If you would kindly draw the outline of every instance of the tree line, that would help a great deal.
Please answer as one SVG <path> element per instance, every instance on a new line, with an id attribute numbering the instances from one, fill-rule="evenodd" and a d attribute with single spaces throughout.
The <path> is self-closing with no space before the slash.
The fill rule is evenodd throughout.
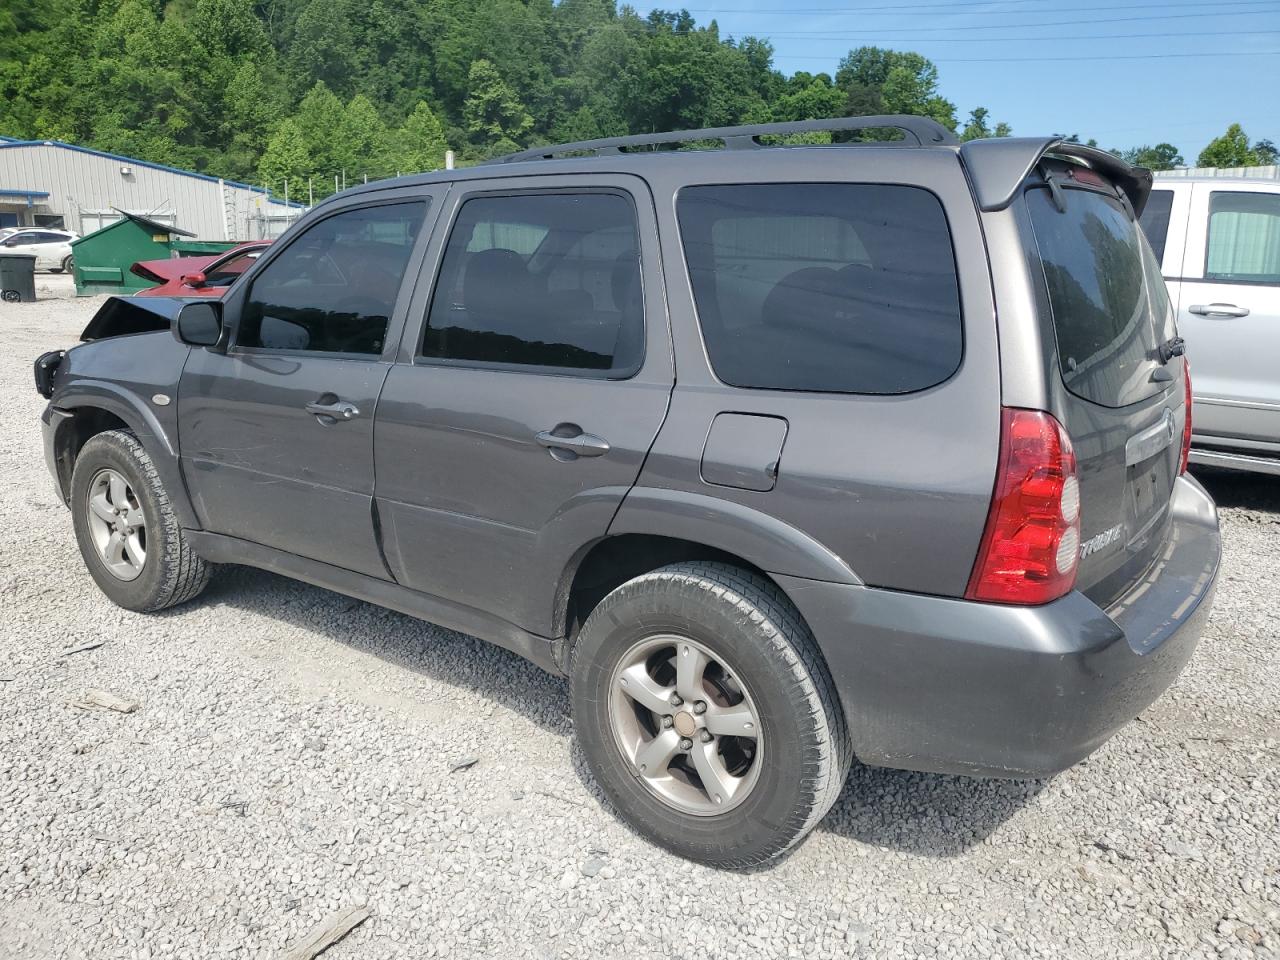
<path id="1" fill-rule="evenodd" d="M 287 179 L 295 197 L 305 195 L 308 179 L 317 199 L 345 182 L 439 168 L 448 148 L 465 164 L 537 144 L 667 130 L 881 113 L 907 113 L 932 117 L 966 139 L 1011 135 L 1011 128 L 977 105 L 964 117 L 941 93 L 937 67 L 919 53 L 865 47 L 852 50 L 828 72 L 783 74 L 773 66 L 773 47 L 763 38 L 723 36 L 715 20 L 700 26 L 687 11 L 656 11 L 644 17 L 610 0 L 42 0 L 0 8 L 0 134 L 24 138 L 61 140 L 282 190 Z M 1205 152 L 1226 166 L 1275 161 L 1275 149 L 1267 140 L 1254 144 L 1235 126 Z M 1117 152 L 1159 170 L 1183 163 L 1176 147 L 1161 144 Z"/>

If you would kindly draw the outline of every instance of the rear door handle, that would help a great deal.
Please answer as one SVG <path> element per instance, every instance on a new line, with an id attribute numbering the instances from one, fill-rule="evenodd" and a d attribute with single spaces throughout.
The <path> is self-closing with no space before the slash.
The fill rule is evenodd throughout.
<path id="1" fill-rule="evenodd" d="M 354 419 L 360 415 L 359 408 L 351 402 L 338 400 L 330 403 L 314 402 L 305 405 L 306 411 L 313 414 L 326 424 Z"/>
<path id="2" fill-rule="evenodd" d="M 1231 304 L 1221 303 L 1213 303 L 1206 305 L 1193 305 L 1188 308 L 1189 312 L 1196 315 L 1210 317 L 1225 317 L 1238 318 L 1250 315 L 1250 309 Z"/>
<path id="3" fill-rule="evenodd" d="M 550 431 L 541 431 L 535 435 L 536 442 L 549 449 L 552 455 L 558 459 L 571 460 L 580 457 L 597 457 L 607 454 L 611 448 L 607 441 L 599 437 L 583 431 L 576 424 L 561 424 Z"/>

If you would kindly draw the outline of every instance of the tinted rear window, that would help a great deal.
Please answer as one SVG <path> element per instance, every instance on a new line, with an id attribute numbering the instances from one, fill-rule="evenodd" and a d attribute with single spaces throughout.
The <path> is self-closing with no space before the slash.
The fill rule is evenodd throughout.
<path id="1" fill-rule="evenodd" d="M 924 389 L 948 379 L 960 365 L 963 343 L 958 283 L 950 234 L 940 201 L 925 189 L 894 185 L 808 183 L 689 187 L 681 191 L 677 205 L 681 234 L 706 348 L 717 377 L 731 385 L 751 388 L 869 394 L 900 394 Z"/>
<path id="2" fill-rule="evenodd" d="M 1085 399 L 1116 408 L 1155 394 L 1162 387 L 1150 380 L 1158 344 L 1172 335 L 1170 313 L 1159 267 L 1140 230 L 1117 199 L 1097 192 L 1080 189 L 1064 189 L 1065 211 L 1059 211 L 1046 187 L 1028 191 L 1027 200 L 1041 261 L 1055 328 L 1062 377 L 1068 389 Z"/>
<path id="3" fill-rule="evenodd" d="M 1158 263 L 1162 263 L 1166 244 L 1173 200 L 1173 190 L 1152 190 L 1140 219 L 1140 224 L 1146 235 Z"/>

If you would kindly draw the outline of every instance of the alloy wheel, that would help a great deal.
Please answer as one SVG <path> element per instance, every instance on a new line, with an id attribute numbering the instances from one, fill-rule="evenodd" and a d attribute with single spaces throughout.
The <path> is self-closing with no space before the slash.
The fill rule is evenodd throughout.
<path id="1" fill-rule="evenodd" d="M 689 637 L 661 633 L 638 642 L 624 655 L 614 672 L 610 688 L 609 716 L 615 743 L 642 783 L 665 803 L 685 813 L 701 816 L 718 815 L 744 802 L 759 778 L 764 746 L 758 712 L 742 680 L 724 659 Z"/>
<path id="2" fill-rule="evenodd" d="M 99 557 L 109 572 L 119 580 L 132 581 L 141 574 L 147 558 L 147 531 L 144 513 L 139 498 L 123 475 L 114 469 L 104 468 L 96 473 L 88 486 L 87 501 L 87 516 L 89 532 Z"/>

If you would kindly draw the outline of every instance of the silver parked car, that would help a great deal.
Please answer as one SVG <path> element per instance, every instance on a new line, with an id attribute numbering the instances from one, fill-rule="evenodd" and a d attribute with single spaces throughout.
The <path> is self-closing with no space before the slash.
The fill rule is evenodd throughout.
<path id="1" fill-rule="evenodd" d="M 1240 178 L 1193 177 L 1158 179 L 1140 220 L 1158 257 L 1177 314 L 1179 334 L 1185 339 L 1193 375 L 1194 399 L 1192 462 L 1280 474 L 1280 338 L 1280 182 Z"/>

